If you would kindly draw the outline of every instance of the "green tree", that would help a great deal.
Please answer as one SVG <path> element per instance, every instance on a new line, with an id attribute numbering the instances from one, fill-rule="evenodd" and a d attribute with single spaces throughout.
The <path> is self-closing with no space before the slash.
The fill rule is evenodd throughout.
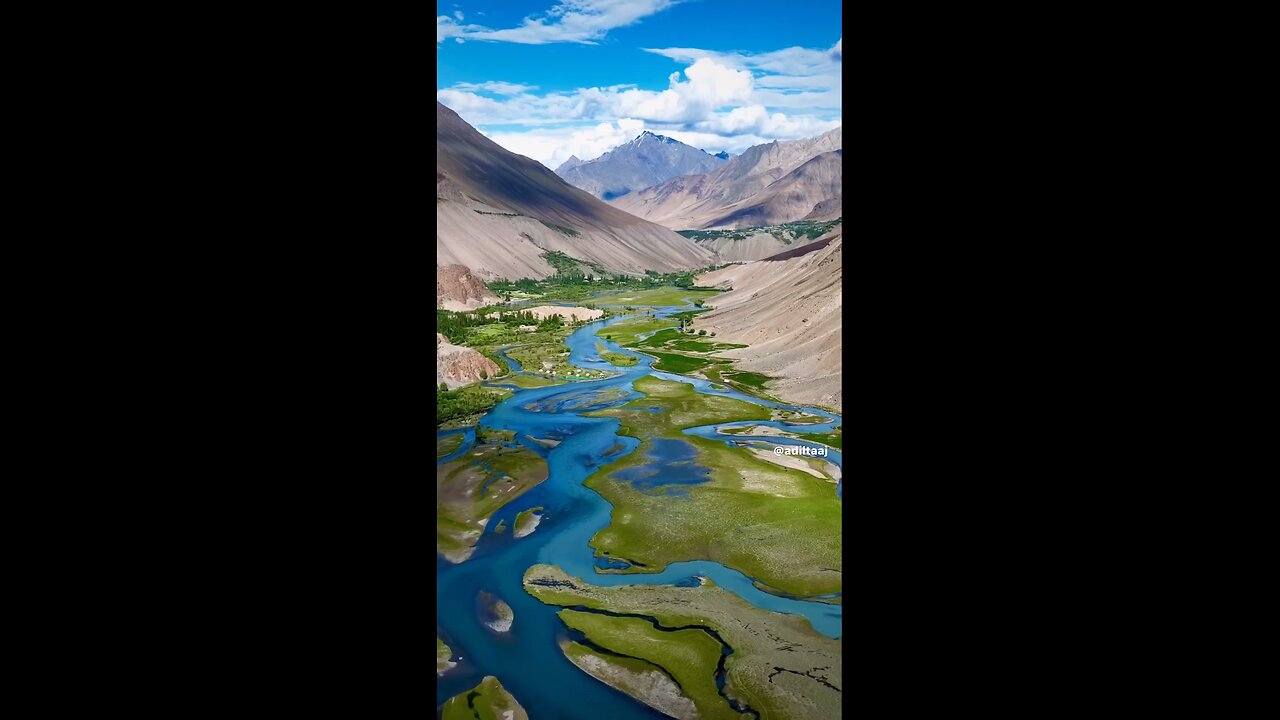
<path id="1" fill-rule="evenodd" d="M 448 387 L 446 383 L 442 382 L 439 386 L 439 392 L 443 393 L 448 392 Z"/>
<path id="2" fill-rule="evenodd" d="M 704 336 L 708 333 L 705 329 L 700 329 L 699 331 L 698 329 L 698 334 Z"/>
<path id="3" fill-rule="evenodd" d="M 540 331 L 547 331 L 559 329 L 563 324 L 562 317 L 558 314 L 553 314 L 544 319 L 538 326 Z"/>
<path id="4" fill-rule="evenodd" d="M 488 376 L 487 371 L 483 370 L 480 371 L 480 376 L 481 380 L 487 380 Z"/>

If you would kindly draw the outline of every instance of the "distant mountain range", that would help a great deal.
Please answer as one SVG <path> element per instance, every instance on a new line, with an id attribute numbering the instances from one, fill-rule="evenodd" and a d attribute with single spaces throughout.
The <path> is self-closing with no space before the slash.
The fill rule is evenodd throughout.
<path id="1" fill-rule="evenodd" d="M 748 227 L 765 226 L 805 219 L 826 219 L 838 217 L 842 209 L 840 199 L 842 188 L 842 149 L 818 154 L 762 190 L 725 208 L 707 223 L 707 227 Z"/>
<path id="2" fill-rule="evenodd" d="M 647 270 L 666 272 L 704 267 L 714 263 L 714 255 L 669 229 L 628 214 L 572 186 L 538 162 L 510 152 L 483 136 L 447 107 L 437 101 L 437 307 L 450 303 L 475 304 L 483 301 L 485 292 L 457 266 L 462 266 L 481 282 L 500 278 L 549 277 L 556 271 L 542 256 L 544 252 L 559 251 L 614 272 L 640 274 Z"/>
<path id="3" fill-rule="evenodd" d="M 641 135 L 593 160 L 583 161 L 573 156 L 554 171 L 571 184 L 605 200 L 612 200 L 633 191 L 649 187 L 682 175 L 713 172 L 730 158 L 726 152 L 713 155 L 668 137 L 644 131 Z"/>
<path id="4" fill-rule="evenodd" d="M 611 204 L 627 212 L 673 229 L 740 228 L 783 223 L 803 219 L 824 220 L 840 217 L 842 212 L 842 127 L 812 138 L 753 146 L 740 155 L 730 158 L 714 171 L 683 175 L 611 200 Z"/>

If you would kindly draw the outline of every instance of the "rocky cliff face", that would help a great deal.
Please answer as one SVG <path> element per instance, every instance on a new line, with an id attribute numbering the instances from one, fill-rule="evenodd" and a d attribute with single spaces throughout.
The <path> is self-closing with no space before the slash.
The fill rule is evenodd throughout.
<path id="1" fill-rule="evenodd" d="M 447 337 L 437 333 L 437 384 L 444 383 L 451 389 L 493 377 L 501 372 L 496 364 L 473 349 L 450 344 Z"/>
<path id="2" fill-rule="evenodd" d="M 437 307 L 457 311 L 472 309 L 495 303 L 499 300 L 480 279 L 475 277 L 467 267 L 460 265 L 448 265 L 443 267 L 437 266 Z"/>

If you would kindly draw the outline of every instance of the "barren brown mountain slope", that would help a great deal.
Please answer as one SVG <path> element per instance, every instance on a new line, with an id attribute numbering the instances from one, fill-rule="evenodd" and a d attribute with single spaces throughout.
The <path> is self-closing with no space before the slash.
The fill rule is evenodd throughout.
<path id="1" fill-rule="evenodd" d="M 437 102 L 437 265 L 438 269 L 452 265 L 464 265 L 482 280 L 551 276 L 555 270 L 540 257 L 544 251 L 561 251 L 573 257 L 589 260 L 615 272 L 639 274 L 646 270 L 671 271 L 703 267 L 715 261 L 712 255 L 669 229 L 625 213 L 572 186 L 536 161 L 510 152 L 483 136 L 447 107 Z"/>
<path id="2" fill-rule="evenodd" d="M 649 188 L 633 192 L 611 201 L 613 205 L 630 213 L 673 229 L 701 229 L 720 226 L 712 224 L 729 213 L 731 207 L 743 208 L 753 204 L 749 199 L 817 156 L 842 149 L 842 127 L 813 138 L 754 146 L 739 156 L 730 158 L 720 170 L 711 174 L 683 176 Z M 780 221 L 797 220 L 812 211 L 814 205 L 831 197 L 827 194 L 804 199 L 811 201 L 801 214 Z M 745 227 L 749 225 L 736 224 L 732 227 Z"/>
<path id="3" fill-rule="evenodd" d="M 821 239 L 802 234 L 796 236 L 793 231 L 785 228 L 781 229 L 755 230 L 749 233 L 742 231 L 738 234 L 715 237 L 698 237 L 693 240 L 700 246 L 715 253 L 721 263 L 748 262 L 763 259 L 816 242 Z M 828 237 L 840 229 L 838 225 L 822 237 Z"/>
<path id="4" fill-rule="evenodd" d="M 801 219 L 818 221 L 833 220 L 842 217 L 842 192 L 839 192 L 832 197 L 822 201 L 815 205 L 813 211 L 808 215 Z"/>
<path id="5" fill-rule="evenodd" d="M 785 250 L 789 247 L 780 240 L 767 232 L 760 231 L 744 238 L 716 238 L 696 241 L 700 246 L 716 253 L 720 261 L 725 263 L 736 262 L 747 262 L 761 259 Z"/>
<path id="6" fill-rule="evenodd" d="M 842 149 L 818 155 L 751 197 L 725 208 L 722 215 L 708 222 L 707 227 L 727 227 L 736 228 L 768 226 L 802 219 L 812 214 L 822 202 L 840 194 L 842 182 Z"/>
<path id="7" fill-rule="evenodd" d="M 770 392 L 790 402 L 814 404 L 842 408 L 841 373 L 842 240 L 839 228 L 810 245 L 789 251 L 783 255 L 804 254 L 779 260 L 761 260 L 700 275 L 695 279 L 699 286 L 732 287 L 732 291 L 705 302 L 714 310 L 697 316 L 697 328 L 717 332 L 717 340 L 746 344 L 750 347 L 720 353 L 740 360 L 737 367 L 782 378 L 769 384 Z"/>

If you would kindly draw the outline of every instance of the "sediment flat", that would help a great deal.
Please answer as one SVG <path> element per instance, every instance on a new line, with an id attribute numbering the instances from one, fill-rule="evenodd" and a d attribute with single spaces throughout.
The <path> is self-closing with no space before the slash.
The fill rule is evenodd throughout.
<path id="1" fill-rule="evenodd" d="M 560 647 L 565 656 L 579 668 L 596 679 L 629 695 L 663 713 L 679 720 L 692 720 L 699 717 L 694 703 L 682 693 L 678 684 L 661 668 L 638 658 L 623 657 L 598 651 L 580 643 L 569 641 L 562 641 Z"/>
<path id="2" fill-rule="evenodd" d="M 481 591 L 478 597 L 483 624 L 496 632 L 504 633 L 510 631 L 514 620 L 514 614 L 512 608 L 499 597 L 490 593 Z"/>

